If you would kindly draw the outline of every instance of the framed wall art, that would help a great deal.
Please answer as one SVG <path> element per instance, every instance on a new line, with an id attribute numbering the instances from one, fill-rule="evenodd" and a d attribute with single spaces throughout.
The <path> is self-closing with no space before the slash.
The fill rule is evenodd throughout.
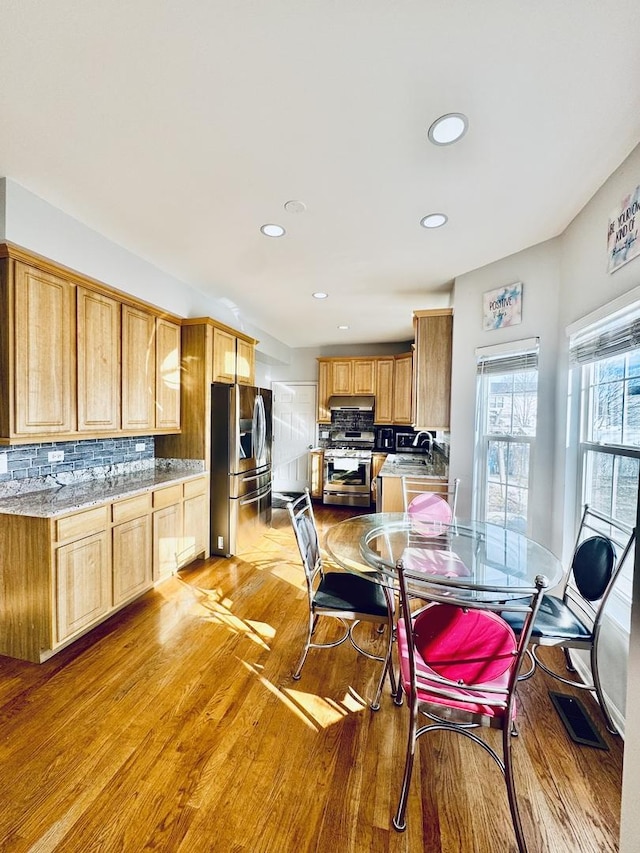
<path id="1" fill-rule="evenodd" d="M 483 330 L 493 330 L 522 323 L 522 302 L 523 286 L 520 281 L 512 284 L 483 293 Z"/>

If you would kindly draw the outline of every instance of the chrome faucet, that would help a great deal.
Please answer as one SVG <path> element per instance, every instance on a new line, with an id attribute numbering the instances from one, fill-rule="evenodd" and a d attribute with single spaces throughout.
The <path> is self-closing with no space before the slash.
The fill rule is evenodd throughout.
<path id="1" fill-rule="evenodd" d="M 422 436 L 428 437 L 428 448 L 427 453 L 431 456 L 434 438 L 432 433 L 426 430 L 418 432 L 415 436 L 411 446 L 418 447 L 420 444 L 420 440 Z"/>

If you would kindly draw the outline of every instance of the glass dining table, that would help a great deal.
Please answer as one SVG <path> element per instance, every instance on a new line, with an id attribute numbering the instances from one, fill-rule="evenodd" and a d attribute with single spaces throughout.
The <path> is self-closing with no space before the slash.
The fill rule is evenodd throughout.
<path id="1" fill-rule="evenodd" d="M 410 592 L 413 583 L 417 588 L 423 582 L 463 588 L 476 598 L 495 599 L 497 590 L 502 600 L 519 597 L 535 586 L 537 576 L 544 576 L 547 587 L 553 587 L 561 580 L 563 573 L 562 563 L 550 550 L 521 533 L 488 522 L 470 521 L 446 523 L 425 521 L 406 513 L 371 513 L 352 517 L 329 528 L 325 540 L 325 549 L 333 561 L 347 571 L 365 576 L 371 580 L 398 591 L 398 561 L 402 561 Z"/>

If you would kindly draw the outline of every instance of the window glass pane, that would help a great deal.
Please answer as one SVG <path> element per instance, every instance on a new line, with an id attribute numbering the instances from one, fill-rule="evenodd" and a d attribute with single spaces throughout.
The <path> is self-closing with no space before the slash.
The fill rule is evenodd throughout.
<path id="1" fill-rule="evenodd" d="M 640 350 L 635 350 L 627 355 L 627 375 L 631 377 L 636 377 L 640 376 Z"/>
<path id="2" fill-rule="evenodd" d="M 592 451 L 588 451 L 585 455 L 583 498 L 584 502 L 606 515 L 611 516 L 613 500 L 613 468 L 614 456 L 610 454 L 599 453 Z"/>
<path id="3" fill-rule="evenodd" d="M 537 412 L 537 371 L 530 371 L 493 375 L 487 377 L 488 387 L 487 412 L 487 433 L 494 435 L 535 435 Z"/>
<path id="4" fill-rule="evenodd" d="M 623 522 L 631 527 L 635 527 L 636 513 L 636 507 L 638 495 L 638 481 L 639 459 L 620 456 L 615 459 L 616 472 L 613 513 L 613 517 Z"/>
<path id="5" fill-rule="evenodd" d="M 632 379 L 626 383 L 625 405 L 622 441 L 623 445 L 640 447 L 640 378 Z"/>

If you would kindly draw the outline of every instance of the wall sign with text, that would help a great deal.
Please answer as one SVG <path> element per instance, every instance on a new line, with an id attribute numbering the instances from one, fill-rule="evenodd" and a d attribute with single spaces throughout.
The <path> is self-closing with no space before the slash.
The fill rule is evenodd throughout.
<path id="1" fill-rule="evenodd" d="M 523 287 L 521 281 L 483 294 L 483 330 L 492 330 L 514 325 L 521 323 L 522 317 L 522 297 Z"/>
<path id="2" fill-rule="evenodd" d="M 640 221 L 640 186 L 637 186 L 633 192 L 623 198 L 620 207 L 613 212 L 609 220 L 607 249 L 608 255 L 608 272 L 611 273 L 637 256 L 640 252 L 640 241 L 639 237 Z"/>

